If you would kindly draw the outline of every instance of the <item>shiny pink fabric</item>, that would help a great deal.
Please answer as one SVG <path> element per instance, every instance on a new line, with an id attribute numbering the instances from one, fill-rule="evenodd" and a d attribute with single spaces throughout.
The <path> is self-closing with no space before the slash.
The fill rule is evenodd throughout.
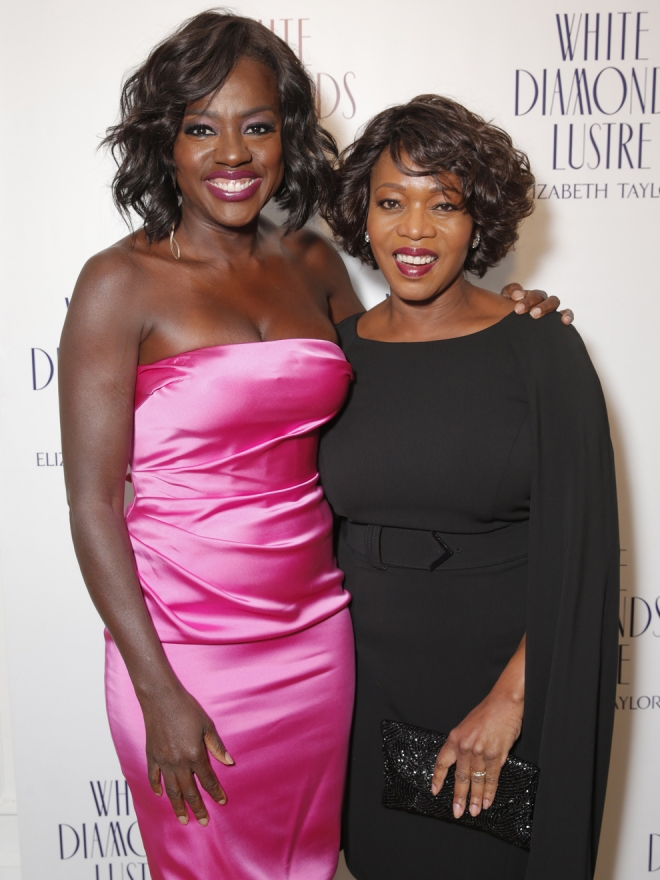
<path id="1" fill-rule="evenodd" d="M 318 483 L 316 460 L 319 427 L 339 411 L 352 374 L 340 348 L 329 342 L 307 338 L 200 348 L 138 369 L 132 470 L 135 495 L 126 520 L 147 605 L 176 674 L 210 714 L 237 765 L 229 769 L 213 762 L 229 797 L 223 808 L 209 800 L 210 824 L 181 826 L 166 799 L 156 798 L 147 783 L 143 718 L 121 657 L 109 636 L 106 657 L 106 694 L 111 730 L 124 773 L 130 784 L 153 880 L 330 880 L 336 867 L 342 794 L 353 694 L 353 644 L 345 591 L 332 554 L 332 518 Z"/>

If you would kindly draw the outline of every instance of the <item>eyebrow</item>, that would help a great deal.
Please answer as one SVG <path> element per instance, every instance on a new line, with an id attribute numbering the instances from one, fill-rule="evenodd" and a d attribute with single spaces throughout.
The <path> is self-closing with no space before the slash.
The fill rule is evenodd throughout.
<path id="1" fill-rule="evenodd" d="M 376 187 L 376 192 L 382 188 L 391 188 L 400 191 L 404 191 L 406 186 L 390 182 L 385 182 Z M 430 190 L 431 193 L 446 193 L 447 191 L 443 186 L 438 185 Z"/>
<path id="2" fill-rule="evenodd" d="M 219 118 L 218 114 L 205 108 L 195 109 L 194 107 L 186 110 L 185 117 L 194 116 L 206 116 L 217 119 Z M 275 113 L 275 109 L 270 105 L 264 105 L 258 107 L 252 108 L 240 115 L 243 119 L 261 112 L 268 111 Z"/>

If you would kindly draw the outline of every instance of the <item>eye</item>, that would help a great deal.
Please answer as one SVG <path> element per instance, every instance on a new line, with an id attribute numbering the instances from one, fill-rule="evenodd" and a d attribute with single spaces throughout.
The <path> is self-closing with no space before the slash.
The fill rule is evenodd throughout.
<path id="1" fill-rule="evenodd" d="M 457 210 L 457 206 L 453 205 L 452 203 L 446 202 L 442 202 L 435 206 L 434 206 L 433 210 L 442 213 L 446 213 L 451 212 Z"/>
<path id="2" fill-rule="evenodd" d="M 207 136 L 213 136 L 217 133 L 207 124 L 203 123 L 192 123 L 184 127 L 184 133 L 191 136 L 201 138 Z"/>
<path id="3" fill-rule="evenodd" d="M 377 205 L 385 210 L 392 210 L 400 206 L 400 204 L 397 200 L 393 199 L 384 199 L 377 202 Z"/>
<path id="4" fill-rule="evenodd" d="M 251 124 L 244 130 L 244 134 L 264 135 L 275 131 L 275 127 L 272 123 L 264 122 L 256 122 Z"/>

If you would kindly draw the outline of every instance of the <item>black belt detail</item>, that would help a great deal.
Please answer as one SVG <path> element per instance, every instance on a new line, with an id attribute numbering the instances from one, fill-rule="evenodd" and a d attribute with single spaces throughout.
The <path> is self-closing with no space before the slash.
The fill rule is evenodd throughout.
<path id="1" fill-rule="evenodd" d="M 517 523 L 491 532 L 479 534 L 458 534 L 440 533 L 436 531 L 360 524 L 344 520 L 341 527 L 341 535 L 349 546 L 372 566 L 381 570 L 394 567 L 433 571 L 440 566 L 447 570 L 453 570 L 483 567 L 524 558 L 528 552 L 528 521 Z"/>

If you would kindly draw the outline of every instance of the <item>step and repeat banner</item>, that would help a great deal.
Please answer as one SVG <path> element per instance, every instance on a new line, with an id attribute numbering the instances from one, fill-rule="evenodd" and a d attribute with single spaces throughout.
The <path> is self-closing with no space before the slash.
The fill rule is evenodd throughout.
<path id="1" fill-rule="evenodd" d="M 484 280 L 494 290 L 513 279 L 555 293 L 570 307 L 600 373 L 608 401 L 617 459 L 622 525 L 622 580 L 616 734 L 597 880 L 639 880 L 660 872 L 660 760 L 660 513 L 658 379 L 660 375 L 660 315 L 657 260 L 660 211 L 660 8 L 657 2 L 621 7 L 613 2 L 466 0 L 412 6 L 385 0 L 255 0 L 232 8 L 262 21 L 293 47 L 316 78 L 322 119 L 344 146 L 369 117 L 384 107 L 430 91 L 449 95 L 504 127 L 529 154 L 537 177 L 535 214 L 525 223 L 517 250 Z M 75 279 L 86 258 L 126 233 L 111 204 L 112 161 L 97 149 L 105 128 L 116 120 L 121 79 L 164 34 L 206 5 L 192 0 L 116 0 L 112 3 L 38 0 L 4 5 L 0 58 L 4 99 L 2 154 L 4 176 L 0 242 L 3 252 L 0 314 L 2 490 L 0 536 L 23 880 L 146 880 L 149 875 L 131 801 L 112 748 L 103 706 L 103 630 L 82 583 L 70 543 L 57 414 L 58 340 Z M 349 262 L 349 270 L 365 304 L 373 305 L 386 293 L 376 273 Z"/>

